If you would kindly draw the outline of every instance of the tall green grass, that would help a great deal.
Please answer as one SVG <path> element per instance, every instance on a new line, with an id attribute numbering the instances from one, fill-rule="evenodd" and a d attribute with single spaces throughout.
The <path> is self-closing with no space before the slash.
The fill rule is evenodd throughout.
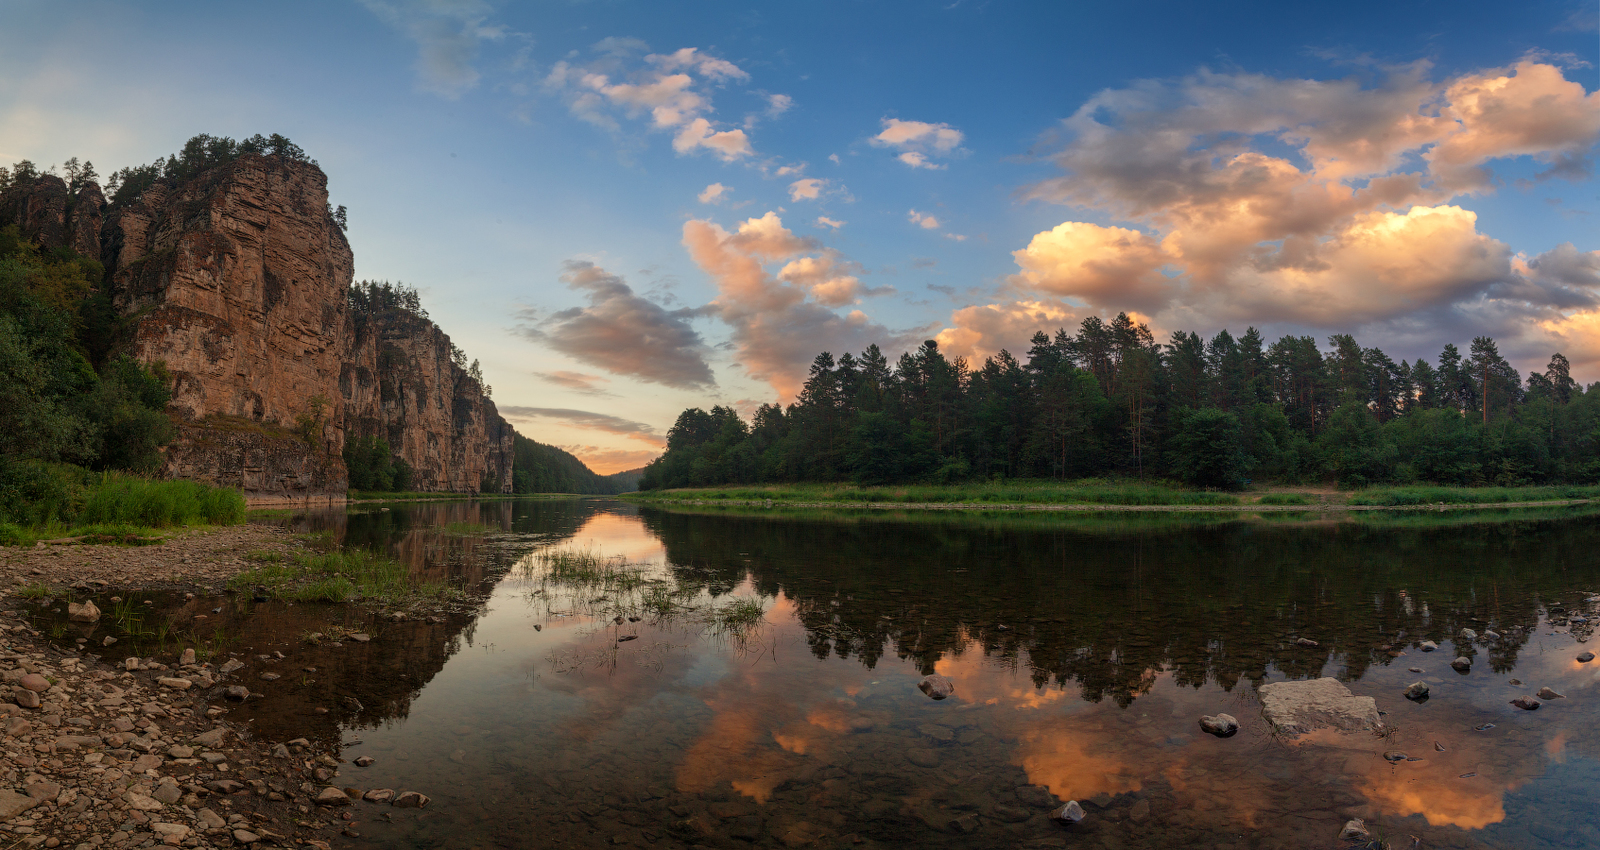
<path id="1" fill-rule="evenodd" d="M 1078 504 L 1136 505 L 1239 505 L 1238 496 L 1218 492 L 1189 490 L 1162 482 L 1126 482 L 1084 478 L 1078 481 L 1020 480 L 949 485 L 907 485 L 868 487 L 845 484 L 809 484 L 681 489 L 624 494 L 624 499 L 659 500 L 772 501 L 777 502 L 947 504 Z"/>
<path id="2" fill-rule="evenodd" d="M 1437 486 L 1375 487 L 1355 493 L 1348 499 L 1350 505 L 1377 506 L 1405 506 L 1439 504 L 1485 504 L 1590 499 L 1600 497 L 1600 487 L 1592 486 L 1490 487 L 1472 488 Z"/>
<path id="3" fill-rule="evenodd" d="M 158 481 L 122 475 L 107 475 L 104 482 L 92 488 L 76 522 L 83 524 L 105 524 L 122 523 L 157 528 L 191 525 L 233 525 L 245 520 L 246 504 L 242 494 L 236 489 L 215 487 L 193 481 Z"/>

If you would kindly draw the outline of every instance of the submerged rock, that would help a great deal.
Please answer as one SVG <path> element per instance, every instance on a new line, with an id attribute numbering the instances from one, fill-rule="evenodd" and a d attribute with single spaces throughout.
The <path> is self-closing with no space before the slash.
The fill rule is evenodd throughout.
<path id="1" fill-rule="evenodd" d="M 1080 822 L 1086 817 L 1086 813 L 1077 801 L 1073 800 L 1068 802 L 1059 809 L 1051 812 L 1051 818 L 1059 822 L 1070 824 L 1075 824 Z"/>
<path id="2" fill-rule="evenodd" d="M 1376 731 L 1383 726 L 1374 698 L 1354 696 L 1347 687 L 1330 677 L 1307 681 L 1279 682 L 1263 685 L 1259 690 L 1264 716 L 1278 733 L 1296 735 L 1319 728 L 1332 728 L 1344 731 Z"/>
<path id="3" fill-rule="evenodd" d="M 952 695 L 955 691 L 954 683 L 948 678 L 941 675 L 933 674 L 924 677 L 917 686 L 925 695 L 935 700 L 942 700 Z"/>
<path id="4" fill-rule="evenodd" d="M 1582 663 L 1587 663 L 1595 659 L 1594 653 L 1585 651 L 1576 656 L 1576 660 Z"/>
<path id="5" fill-rule="evenodd" d="M 101 610 L 91 601 L 87 601 L 81 604 L 69 602 L 67 606 L 69 620 L 74 622 L 95 623 L 101 618 Z"/>
<path id="6" fill-rule="evenodd" d="M 1462 656 L 1455 659 L 1451 662 L 1451 667 L 1457 671 L 1463 673 L 1469 672 L 1471 668 L 1472 660 L 1466 657 Z"/>
<path id="7" fill-rule="evenodd" d="M 1417 681 L 1407 686 L 1404 693 L 1405 697 L 1412 700 L 1417 701 L 1425 700 L 1429 696 L 1430 688 L 1425 682 Z"/>
<path id="8" fill-rule="evenodd" d="M 1564 699 L 1564 695 L 1559 693 L 1548 687 L 1543 687 L 1536 694 L 1539 699 L 1545 700 Z"/>
<path id="9" fill-rule="evenodd" d="M 1339 840 L 1352 841 L 1371 841 L 1371 833 L 1365 826 L 1363 819 L 1355 818 L 1346 822 L 1339 835 Z"/>
<path id="10" fill-rule="evenodd" d="M 322 789 L 314 799 L 315 804 L 326 806 L 343 806 L 350 804 L 350 799 L 346 792 L 337 787 L 330 786 Z"/>
<path id="11" fill-rule="evenodd" d="M 432 800 L 425 795 L 414 791 L 402 791 L 393 800 L 393 806 L 401 808 L 423 808 Z"/>
<path id="12" fill-rule="evenodd" d="M 1237 720 L 1229 714 L 1221 713 L 1217 715 L 1202 716 L 1199 721 L 1203 731 L 1218 737 L 1230 737 L 1238 731 L 1239 725 Z"/>
<path id="13" fill-rule="evenodd" d="M 1470 628 L 1463 628 L 1460 633 L 1461 637 L 1468 641 L 1472 641 L 1477 639 L 1478 635 L 1476 631 Z"/>
<path id="14" fill-rule="evenodd" d="M 1532 697 L 1528 696 L 1520 696 L 1510 701 L 1510 704 L 1525 710 L 1537 710 L 1540 706 L 1540 702 Z"/>
<path id="15" fill-rule="evenodd" d="M 1018 800 L 1025 805 L 1037 808 L 1046 808 L 1055 806 L 1057 801 L 1055 796 L 1045 786 L 1035 785 L 1023 785 L 1016 788 L 1015 792 Z"/>
<path id="16" fill-rule="evenodd" d="M 1319 647 L 1319 642 L 1307 638 L 1301 637 L 1296 640 L 1295 642 L 1297 646 L 1310 648 L 1311 647 Z"/>

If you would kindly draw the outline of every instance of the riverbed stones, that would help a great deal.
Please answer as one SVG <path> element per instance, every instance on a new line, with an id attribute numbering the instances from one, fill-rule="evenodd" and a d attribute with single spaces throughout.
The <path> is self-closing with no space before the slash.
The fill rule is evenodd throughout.
<path id="1" fill-rule="evenodd" d="M 1468 641 L 1473 641 L 1477 639 L 1478 635 L 1476 631 L 1470 628 L 1463 628 L 1460 633 L 1462 638 Z"/>
<path id="2" fill-rule="evenodd" d="M 1404 694 L 1406 698 L 1415 701 L 1425 700 L 1429 695 L 1430 688 L 1428 684 L 1421 681 L 1417 681 L 1412 683 L 1406 687 Z"/>
<path id="3" fill-rule="evenodd" d="M 1463 673 L 1470 672 L 1472 663 L 1471 659 L 1464 656 L 1459 656 L 1452 661 L 1450 666 L 1458 672 Z"/>
<path id="4" fill-rule="evenodd" d="M 955 693 L 955 685 L 949 678 L 935 673 L 924 677 L 918 684 L 918 688 L 927 696 L 935 700 L 944 700 Z"/>
<path id="5" fill-rule="evenodd" d="M 240 685 L 233 685 L 226 688 L 224 694 L 225 698 L 229 700 L 242 702 L 248 699 L 250 695 L 250 691 L 248 687 Z"/>
<path id="6" fill-rule="evenodd" d="M 1423 641 L 1419 647 L 1422 652 L 1432 652 L 1438 650 L 1438 644 L 1430 640 L 1428 641 Z"/>
<path id="7" fill-rule="evenodd" d="M 41 700 L 37 692 L 24 688 L 19 688 L 14 689 L 13 696 L 15 704 L 24 709 L 39 709 L 41 706 Z"/>
<path id="8" fill-rule="evenodd" d="M 1384 728 L 1374 698 L 1354 696 L 1347 687 L 1330 676 L 1316 680 L 1277 682 L 1263 685 L 1259 690 L 1264 717 L 1278 733 L 1293 736 L 1320 728 L 1331 728 L 1343 731 L 1375 731 Z"/>
<path id="9" fill-rule="evenodd" d="M 1564 695 L 1557 692 L 1551 688 L 1547 687 L 1543 687 L 1535 694 L 1539 699 L 1547 701 L 1557 699 L 1564 699 Z"/>
<path id="10" fill-rule="evenodd" d="M 1079 802 L 1073 799 L 1051 813 L 1050 817 L 1057 822 L 1068 824 L 1077 824 L 1084 820 L 1086 814 Z"/>
<path id="11" fill-rule="evenodd" d="M 1595 656 L 1592 652 L 1585 651 L 1576 656 L 1576 660 L 1582 663 L 1587 663 L 1594 660 Z"/>
<path id="12" fill-rule="evenodd" d="M 188 679 L 173 677 L 160 677 L 157 681 L 161 686 L 178 690 L 186 690 L 193 686 L 193 682 Z"/>
<path id="13" fill-rule="evenodd" d="M 1540 707 L 1541 703 L 1533 697 L 1524 695 L 1511 700 L 1510 704 L 1524 710 L 1536 710 Z"/>
<path id="14" fill-rule="evenodd" d="M 1306 648 L 1314 648 L 1320 646 L 1317 641 L 1304 637 L 1296 638 L 1295 645 Z"/>
<path id="15" fill-rule="evenodd" d="M 91 600 L 80 604 L 69 602 L 67 606 L 69 620 L 73 622 L 94 623 L 100 619 L 101 611 Z"/>
<path id="16" fill-rule="evenodd" d="M 39 801 L 31 796 L 17 793 L 13 791 L 0 789 L 0 822 L 5 822 L 34 807 Z"/>
<path id="17" fill-rule="evenodd" d="M 391 789 L 373 789 L 365 792 L 363 799 L 369 802 L 380 803 L 390 802 L 395 797 L 395 792 Z"/>
<path id="18" fill-rule="evenodd" d="M 29 673 L 22 676 L 17 682 L 20 687 L 36 693 L 42 693 L 50 689 L 51 684 L 47 678 L 41 675 L 34 673 Z"/>
<path id="19" fill-rule="evenodd" d="M 261 840 L 258 835 L 248 830 L 242 829 L 235 829 L 232 833 L 232 837 L 237 843 L 247 845 L 253 844 Z"/>
<path id="20" fill-rule="evenodd" d="M 1220 713 L 1216 715 L 1201 716 L 1199 723 L 1203 731 L 1218 737 L 1230 737 L 1238 731 L 1239 725 L 1237 719 L 1227 713 Z"/>
<path id="21" fill-rule="evenodd" d="M 354 764 L 359 767 L 367 767 L 375 763 L 375 758 L 368 756 L 362 756 L 354 759 Z"/>
<path id="22" fill-rule="evenodd" d="M 195 650 L 192 648 L 185 648 L 181 654 L 179 662 L 181 666 L 187 666 L 196 664 L 197 659 Z"/>

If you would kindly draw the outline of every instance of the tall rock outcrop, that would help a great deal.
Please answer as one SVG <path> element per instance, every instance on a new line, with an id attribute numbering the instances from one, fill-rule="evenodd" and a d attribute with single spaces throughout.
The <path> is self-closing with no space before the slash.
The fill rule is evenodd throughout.
<path id="1" fill-rule="evenodd" d="M 412 487 L 423 490 L 510 492 L 513 432 L 474 380 L 452 360 L 450 340 L 425 317 L 353 317 L 347 301 L 354 265 L 350 245 L 330 212 L 325 175 L 315 164 L 276 156 L 246 154 L 180 182 L 157 181 L 132 202 L 110 209 L 94 183 L 69 196 L 65 182 L 53 176 L 35 178 L 0 193 L 0 223 L 13 223 L 46 247 L 68 247 L 103 260 L 115 308 L 128 321 L 127 351 L 146 363 L 162 363 L 172 382 L 171 412 L 181 437 L 167 452 L 164 474 L 241 487 L 253 500 L 343 497 L 348 479 L 341 455 L 347 433 L 381 434 L 414 469 Z"/>

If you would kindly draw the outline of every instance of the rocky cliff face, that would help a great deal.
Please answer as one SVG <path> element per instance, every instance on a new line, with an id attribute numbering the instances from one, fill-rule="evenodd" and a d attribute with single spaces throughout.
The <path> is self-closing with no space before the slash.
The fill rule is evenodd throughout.
<path id="1" fill-rule="evenodd" d="M 131 322 L 130 352 L 145 362 L 162 362 L 174 381 L 171 411 L 183 436 L 168 452 L 166 474 L 240 486 L 254 499 L 342 497 L 348 481 L 340 455 L 348 432 L 383 435 L 414 470 L 413 487 L 422 490 L 477 491 L 480 486 L 510 492 L 512 431 L 471 378 L 451 360 L 449 339 L 427 319 L 363 321 L 359 329 L 346 304 L 354 263 L 348 242 L 329 212 L 326 177 L 315 164 L 248 154 L 172 187 L 159 181 L 135 201 L 108 213 L 101 189 L 91 183 L 72 196 L 59 178 L 45 176 L 0 193 L 0 223 L 13 223 L 47 247 L 66 246 L 103 260 L 116 309 Z"/>
<path id="2" fill-rule="evenodd" d="M 353 351 L 338 380 L 349 436 L 381 436 L 412 465 L 416 479 L 435 483 L 418 489 L 470 491 L 481 487 L 496 492 L 509 492 L 513 450 L 513 430 L 498 414 L 494 403 L 483 395 L 482 387 L 451 359 L 451 340 L 432 322 L 399 308 L 352 316 L 355 333 Z"/>

